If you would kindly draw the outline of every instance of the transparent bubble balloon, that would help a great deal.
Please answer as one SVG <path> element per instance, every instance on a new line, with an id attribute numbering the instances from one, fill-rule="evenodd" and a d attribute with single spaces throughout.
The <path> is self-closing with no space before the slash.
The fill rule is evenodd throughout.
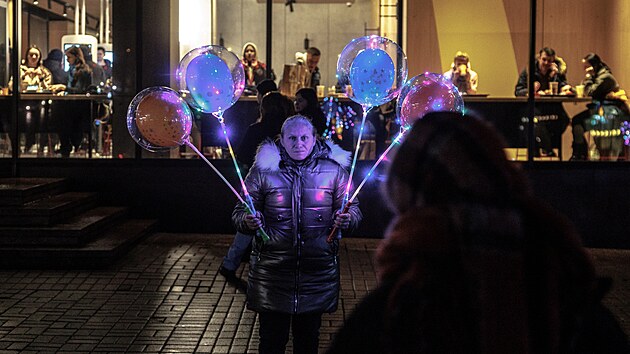
<path id="1" fill-rule="evenodd" d="M 401 48 L 394 42 L 387 38 L 376 36 L 366 36 L 354 39 L 343 49 L 337 64 L 337 79 L 341 86 L 351 85 L 352 89 L 348 94 L 349 98 L 365 107 L 377 106 L 389 102 L 398 95 L 407 77 L 407 59 Z"/>
<path id="2" fill-rule="evenodd" d="M 181 59 L 176 72 L 176 79 L 180 93 L 185 100 L 193 107 L 198 110 L 207 113 L 223 112 L 229 108 L 240 98 L 245 86 L 245 73 L 241 62 L 237 56 L 222 46 L 208 45 L 191 50 Z"/>
<path id="3" fill-rule="evenodd" d="M 418 120 L 428 113 L 442 111 L 450 111 L 464 113 L 464 102 L 460 93 L 450 80 L 445 79 L 442 75 L 434 73 L 425 73 L 414 77 L 407 81 L 401 91 L 397 103 L 397 116 L 403 129 L 409 129 Z"/>
<path id="4" fill-rule="evenodd" d="M 177 92 L 167 87 L 150 87 L 139 92 L 130 103 L 127 113 L 127 127 L 131 137 L 142 147 L 151 152 L 168 150 L 181 145 L 187 140 L 191 132 L 193 115 L 190 108 Z"/>

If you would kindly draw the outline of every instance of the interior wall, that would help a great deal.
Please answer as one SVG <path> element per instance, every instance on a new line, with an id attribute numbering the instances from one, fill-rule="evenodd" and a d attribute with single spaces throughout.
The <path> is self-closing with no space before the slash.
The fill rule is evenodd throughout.
<path id="1" fill-rule="evenodd" d="M 612 53 L 610 53 L 610 57 L 605 59 L 612 65 L 613 71 L 622 88 L 630 91 L 630 65 L 628 62 L 628 55 L 630 52 L 630 28 L 629 24 L 630 18 L 630 1 L 624 1 L 620 0 L 611 5 L 610 12 L 616 15 L 610 17 L 610 24 L 611 28 L 609 36 L 612 49 Z M 605 42 L 609 40 L 605 37 L 600 40 Z"/>
<path id="2" fill-rule="evenodd" d="M 63 36 L 69 33 L 73 33 L 74 29 L 72 24 L 67 21 L 50 21 L 49 26 L 48 43 L 49 51 L 53 49 L 62 49 L 61 40 Z"/>
<path id="3" fill-rule="evenodd" d="M 28 37 L 22 37 L 26 39 L 23 43 L 23 50 L 23 55 L 30 46 L 35 45 L 41 50 L 42 54 L 42 60 L 45 59 L 46 55 L 48 51 L 48 37 L 47 20 L 45 19 L 31 14 L 30 16 L 27 16 L 28 20 L 29 31 Z"/>
<path id="4" fill-rule="evenodd" d="M 413 77 L 426 71 L 431 72 L 441 72 L 439 45 L 437 34 L 437 28 L 434 15 L 433 4 L 431 0 L 417 0 L 415 1 L 407 1 L 407 33 L 406 52 L 408 63 L 408 77 Z"/>
<path id="5" fill-rule="evenodd" d="M 310 45 L 318 48 L 323 52 L 319 65 L 323 85 L 331 86 L 336 84 L 336 68 L 338 56 L 351 39 L 365 35 L 365 28 L 373 29 L 378 27 L 378 0 L 357 0 L 349 7 L 345 4 L 313 4 L 296 2 L 291 13 L 289 7 L 278 3 L 273 4 L 273 19 L 272 23 L 273 39 L 272 66 L 279 82 L 282 75 L 284 63 L 295 63 L 295 52 L 304 50 L 304 40 L 307 35 Z M 225 46 L 241 57 L 244 43 L 253 42 L 257 45 L 259 58 L 266 63 L 266 4 L 251 0 L 217 0 L 217 35 L 223 37 Z"/>
<path id="6" fill-rule="evenodd" d="M 434 15 L 436 19 L 437 33 L 440 50 L 441 66 L 438 72 L 442 73 L 450 69 L 456 52 L 461 51 L 469 53 L 471 66 L 479 75 L 479 92 L 509 95 L 513 90 L 506 84 L 506 80 L 500 80 L 495 74 L 499 72 L 513 73 L 519 72 L 514 55 L 503 55 L 514 51 L 510 28 L 504 5 L 503 0 L 478 0 L 458 3 L 455 8 L 451 1 L 433 0 Z"/>

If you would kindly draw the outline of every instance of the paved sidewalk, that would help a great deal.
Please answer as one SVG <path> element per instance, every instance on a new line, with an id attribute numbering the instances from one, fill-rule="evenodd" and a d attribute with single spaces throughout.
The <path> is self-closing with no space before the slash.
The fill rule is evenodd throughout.
<path id="1" fill-rule="evenodd" d="M 0 271 L 0 353 L 23 352 L 112 352 L 257 353 L 257 323 L 255 314 L 245 309 L 245 296 L 216 273 L 232 237 L 224 235 L 158 233 L 147 238 L 120 262 L 106 270 L 92 271 Z M 355 305 L 376 283 L 372 258 L 378 239 L 343 239 L 341 248 L 342 288 L 340 307 L 336 313 L 324 315 L 320 347 L 326 348 L 332 336 Z M 630 250 L 592 250 L 601 275 L 613 276 L 615 287 L 605 301 L 621 321 L 626 333 L 630 333 Z M 239 268 L 240 275 L 244 278 L 246 266 Z"/>

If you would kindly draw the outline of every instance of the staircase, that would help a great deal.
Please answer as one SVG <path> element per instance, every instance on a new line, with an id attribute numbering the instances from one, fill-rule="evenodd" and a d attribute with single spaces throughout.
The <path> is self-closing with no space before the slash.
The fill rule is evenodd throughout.
<path id="1" fill-rule="evenodd" d="M 73 269 L 82 268 L 101 268 L 113 263 L 143 237 L 153 231 L 157 221 L 130 219 L 128 207 L 99 206 L 96 193 L 68 191 L 68 180 L 52 178 L 0 178 L 0 268 L 24 269 L 43 268 Z"/>

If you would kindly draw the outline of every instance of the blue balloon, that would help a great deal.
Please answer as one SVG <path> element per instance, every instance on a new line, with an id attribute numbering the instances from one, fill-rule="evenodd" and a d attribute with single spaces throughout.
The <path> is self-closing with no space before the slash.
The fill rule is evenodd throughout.
<path id="1" fill-rule="evenodd" d="M 337 77 L 338 83 L 341 87 L 352 86 L 352 90 L 347 91 L 347 97 L 367 108 L 386 103 L 397 97 L 407 77 L 407 59 L 401 48 L 394 42 L 387 38 L 372 35 L 353 39 L 343 48 L 337 63 Z"/>
<path id="2" fill-rule="evenodd" d="M 233 96 L 235 89 L 234 82 L 232 75 L 228 66 L 224 60 L 213 54 L 209 53 L 205 53 L 196 57 L 190 61 L 187 67 L 186 76 L 186 85 L 196 106 L 204 112 L 208 113 L 224 111 L 233 104 Z"/>
<path id="3" fill-rule="evenodd" d="M 389 91 L 393 86 L 395 78 L 395 69 L 394 64 L 390 56 L 383 50 L 376 48 L 370 48 L 364 50 L 357 55 L 351 65 L 350 72 L 350 81 L 354 94 L 356 100 L 368 106 L 374 106 L 382 104 L 384 99 L 389 100 Z"/>

